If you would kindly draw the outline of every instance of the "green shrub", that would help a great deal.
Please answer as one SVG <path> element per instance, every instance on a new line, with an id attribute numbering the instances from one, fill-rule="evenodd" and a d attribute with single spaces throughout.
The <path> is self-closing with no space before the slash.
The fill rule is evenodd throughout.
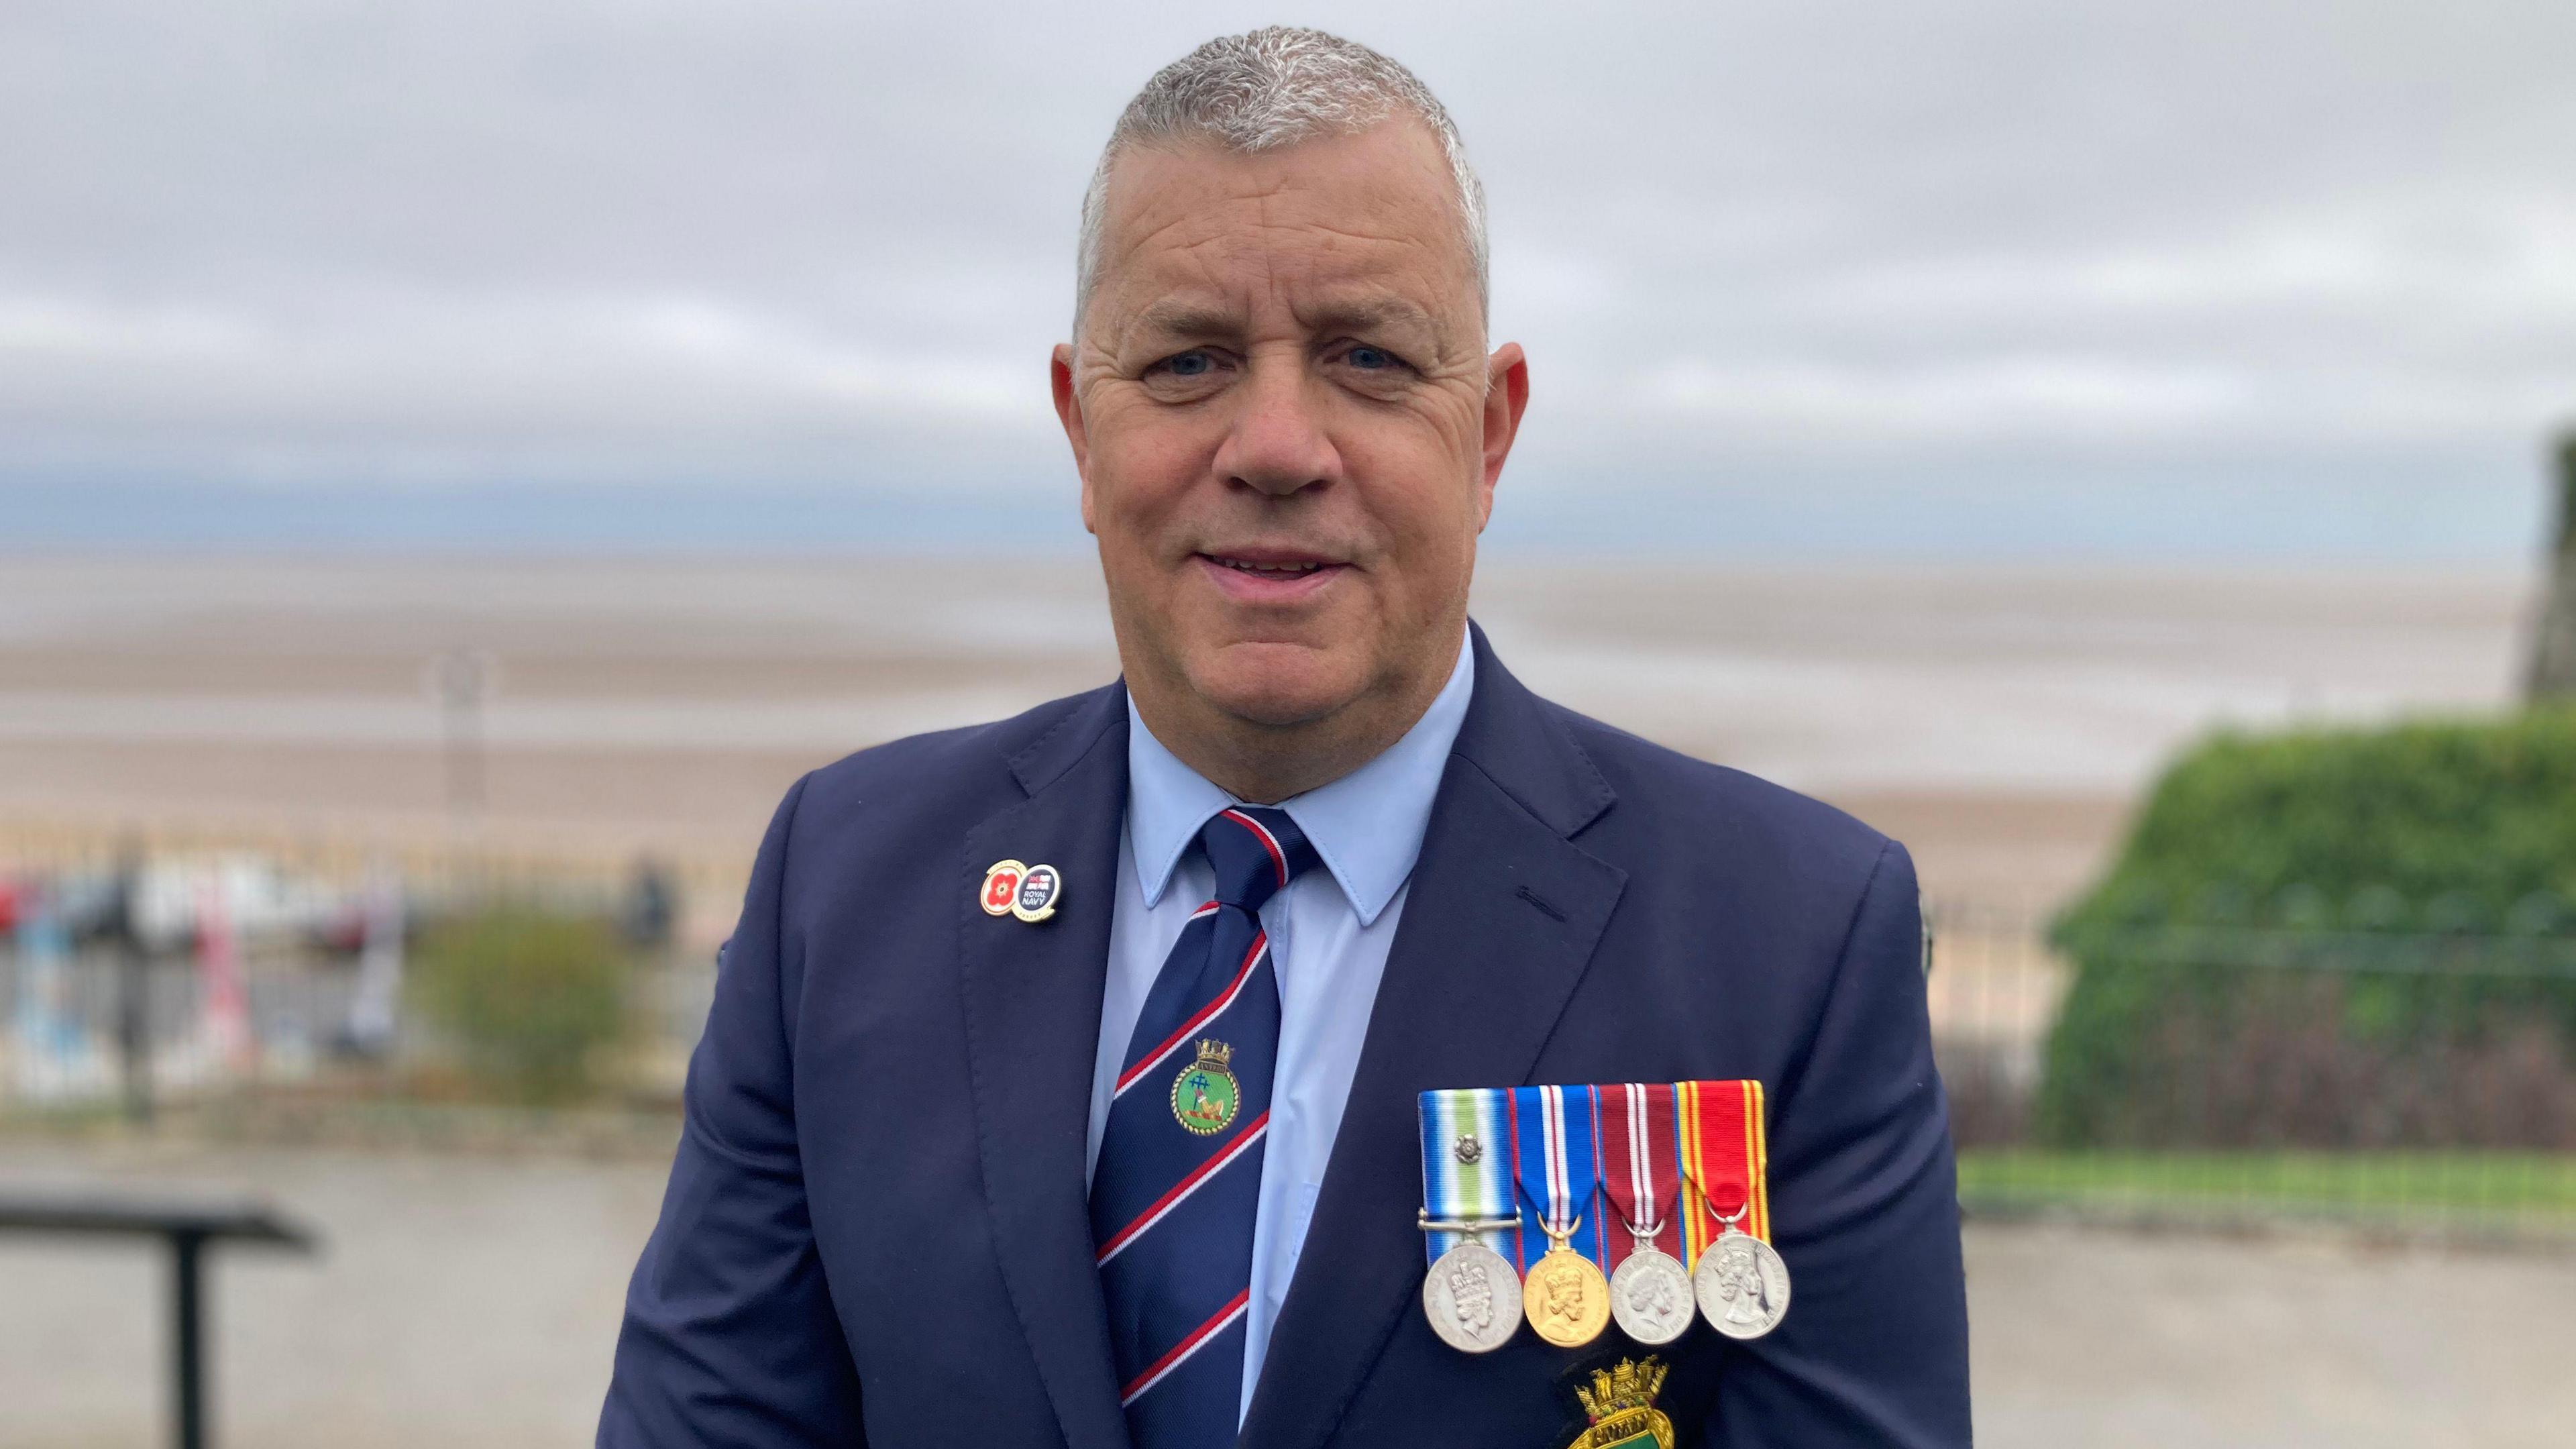
<path id="1" fill-rule="evenodd" d="M 510 905 L 450 922 L 433 931 L 421 950 L 416 979 L 421 1005 L 453 1038 L 467 1067 L 511 1095 L 534 1101 L 561 1101 L 590 1088 L 602 1057 L 625 1037 L 628 963 L 610 923 Z"/>
<path id="2" fill-rule="evenodd" d="M 2110 875 L 2059 920 L 2055 938 L 2077 969 L 2048 1046 L 2036 1120 L 2041 1137 L 2061 1145 L 2492 1145 L 2576 1143 L 2576 864 L 2576 711 L 2553 709 L 2502 720 L 2216 737 L 2182 759 L 2159 781 Z"/>

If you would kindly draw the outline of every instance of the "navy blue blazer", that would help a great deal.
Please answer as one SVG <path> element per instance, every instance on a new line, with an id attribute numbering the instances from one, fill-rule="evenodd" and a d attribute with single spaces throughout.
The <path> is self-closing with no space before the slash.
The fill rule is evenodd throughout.
<path id="1" fill-rule="evenodd" d="M 1474 697 L 1443 777 L 1320 1196 L 1240 1440 L 1254 1449 L 1424 1445 L 1554 1449 L 1585 1424 L 1569 1386 L 1634 1348 L 1613 1328 L 1587 1350 L 1558 1350 L 1528 1332 L 1483 1357 L 1445 1347 L 1422 1320 L 1416 1093 L 1427 1088 L 1754 1077 L 1769 1089 L 1773 1236 L 1794 1278 L 1792 1310 L 1769 1338 L 1739 1345 L 1700 1325 L 1667 1349 L 1663 1407 L 1684 1446 L 1968 1445 L 1967 1331 L 1953 1164 L 1927 1024 L 1916 879 L 1904 849 L 1844 814 L 1741 773 L 1680 756 L 1535 697 L 1503 669 L 1478 631 Z M 1085 1133 L 1126 789 L 1126 707 L 1115 684 L 999 723 L 887 743 L 812 773 L 790 790 L 764 840 L 686 1086 L 686 1125 L 660 1218 L 634 1274 L 597 1442 L 604 1446 L 1126 1446 L 1086 1209 Z M 986 868 L 1006 856 L 1063 868 L 1063 905 L 1042 925 L 986 916 L 976 901 Z"/>

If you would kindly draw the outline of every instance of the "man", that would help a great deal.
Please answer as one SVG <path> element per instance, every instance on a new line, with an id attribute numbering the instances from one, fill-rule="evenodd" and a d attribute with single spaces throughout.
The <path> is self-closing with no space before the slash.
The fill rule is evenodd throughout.
<path id="1" fill-rule="evenodd" d="M 870 749 L 799 781 L 767 834 L 688 1082 L 686 1127 L 661 1220 L 634 1275 L 601 1444 L 1214 1446 L 1563 1445 L 1583 1429 L 1565 1381 L 1624 1352 L 1616 1335 L 1571 1351 L 1526 1334 L 1481 1356 L 1445 1346 L 1423 1319 L 1415 1094 L 1430 1088 L 1749 1078 L 1768 1090 L 1773 1238 L 1796 1279 L 1796 1307 L 1769 1337 L 1739 1345 L 1702 1326 L 1662 1349 L 1661 1409 L 1690 1445 L 1966 1444 L 1965 1310 L 1945 1110 L 1928 1043 L 1915 880 L 1904 850 L 1845 816 L 1737 773 L 1677 756 L 1533 697 L 1465 618 L 1476 544 L 1529 393 L 1521 348 L 1486 349 L 1482 197 L 1447 114 L 1408 71 L 1368 49 L 1308 30 L 1271 29 L 1212 42 L 1155 76 L 1120 118 L 1084 206 L 1074 341 L 1055 350 L 1052 385 L 1107 584 L 1123 682 L 998 723 Z"/>

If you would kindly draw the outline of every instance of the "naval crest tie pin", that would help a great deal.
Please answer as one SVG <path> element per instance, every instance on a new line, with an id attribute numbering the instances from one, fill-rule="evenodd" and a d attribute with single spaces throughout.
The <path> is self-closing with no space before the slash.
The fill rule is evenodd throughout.
<path id="1" fill-rule="evenodd" d="M 1232 1046 L 1205 1038 L 1198 1043 L 1196 1058 L 1175 1077 L 1170 1094 L 1172 1113 L 1182 1127 L 1196 1136 L 1212 1136 L 1233 1124 L 1240 1105 L 1240 1086 L 1231 1069 Z"/>

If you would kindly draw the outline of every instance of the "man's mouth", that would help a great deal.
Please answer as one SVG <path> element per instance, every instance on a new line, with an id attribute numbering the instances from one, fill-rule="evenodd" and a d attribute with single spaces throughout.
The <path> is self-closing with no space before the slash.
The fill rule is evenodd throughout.
<path id="1" fill-rule="evenodd" d="M 1293 552 L 1265 550 L 1236 550 L 1200 553 L 1196 556 L 1228 594 L 1247 601 L 1282 602 L 1305 596 L 1348 566 L 1335 561 Z"/>
<path id="2" fill-rule="evenodd" d="M 1269 563 L 1218 555 L 1208 555 L 1211 561 L 1228 568 L 1270 579 L 1292 579 L 1314 571 L 1325 566 L 1321 561 L 1313 560 Z"/>

